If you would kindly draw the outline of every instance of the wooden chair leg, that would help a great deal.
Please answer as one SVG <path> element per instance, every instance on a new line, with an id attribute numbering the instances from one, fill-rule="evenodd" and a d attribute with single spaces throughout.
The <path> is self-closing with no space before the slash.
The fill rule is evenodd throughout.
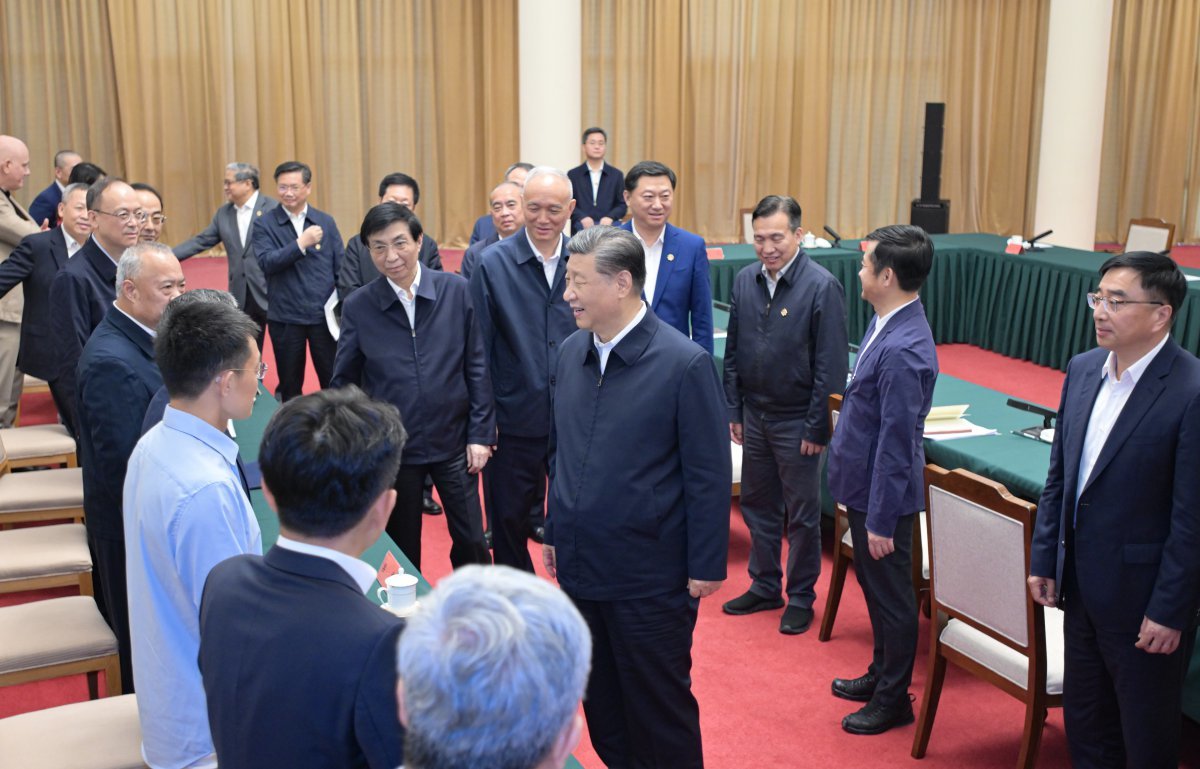
<path id="1" fill-rule="evenodd" d="M 1045 721 L 1048 714 L 1044 702 L 1036 696 L 1026 703 L 1026 711 L 1024 733 L 1017 765 L 1019 769 L 1032 769 L 1035 765 Z"/>
<path id="2" fill-rule="evenodd" d="M 912 757 L 919 759 L 925 756 L 938 706 L 946 669 L 946 659 L 938 653 L 937 639 L 935 634 L 931 650 L 931 658 L 919 717 L 917 721 L 912 750 Z M 932 628 L 930 632 L 936 632 Z"/>
<path id="3" fill-rule="evenodd" d="M 119 656 L 114 654 L 109 658 L 104 669 L 106 696 L 110 697 L 122 695 L 121 674 Z"/>
<path id="4" fill-rule="evenodd" d="M 842 553 L 840 541 L 835 544 L 833 568 L 831 574 L 826 604 L 818 637 L 819 641 L 826 642 L 830 640 L 833 626 L 837 614 L 849 564 L 849 560 Z"/>
<path id="5" fill-rule="evenodd" d="M 94 584 L 92 574 L 91 572 L 85 572 L 80 574 L 79 587 L 80 591 L 80 595 L 94 596 Z"/>

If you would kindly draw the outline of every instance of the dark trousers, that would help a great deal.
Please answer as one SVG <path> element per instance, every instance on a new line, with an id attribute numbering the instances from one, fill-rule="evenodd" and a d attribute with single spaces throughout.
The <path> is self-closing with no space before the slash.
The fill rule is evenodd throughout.
<path id="1" fill-rule="evenodd" d="M 48 380 L 48 383 L 52 397 L 61 422 L 67 429 L 72 437 L 77 437 L 77 431 L 74 392 L 64 380 L 60 379 Z"/>
<path id="2" fill-rule="evenodd" d="M 906 515 L 899 518 L 893 536 L 894 552 L 878 560 L 871 557 L 867 539 L 866 512 L 849 509 L 848 514 L 854 552 L 854 570 L 864 595 L 872 628 L 874 644 L 873 657 L 869 670 L 878 680 L 872 702 L 890 708 L 907 701 L 917 646 L 918 630 L 917 608 L 912 580 L 912 531 L 915 515 Z"/>
<path id="3" fill-rule="evenodd" d="M 485 503 L 492 532 L 495 563 L 534 572 L 528 549 L 529 521 L 531 508 L 544 506 L 549 446 L 547 437 L 533 438 L 509 435 L 501 431 L 498 440 L 497 448 L 484 470 Z"/>
<path id="4" fill-rule="evenodd" d="M 571 596 L 588 625 L 593 639 L 592 668 L 583 702 L 591 741 L 600 759 L 611 769 L 639 769 L 655 767 L 686 769 L 703 767 L 703 759 L 698 704 L 691 691 L 691 649 L 699 599 L 693 599 L 685 589 L 662 595 L 623 601 L 588 601 Z"/>
<path id="5" fill-rule="evenodd" d="M 278 394 L 283 402 L 301 396 L 305 372 L 306 360 L 305 351 L 306 345 L 311 354 L 321 389 L 327 387 L 331 378 L 336 350 L 336 344 L 325 323 L 311 324 L 292 324 L 269 320 L 269 328 L 279 380 Z"/>
<path id="6" fill-rule="evenodd" d="M 469 564 L 490 564 L 491 560 L 484 541 L 477 478 L 466 471 L 465 446 L 463 451 L 444 461 L 425 464 L 401 464 L 395 483 L 397 499 L 386 528 L 388 533 L 417 569 L 421 569 L 421 537 L 423 518 L 424 480 L 427 474 L 432 478 L 441 500 L 452 541 L 450 560 L 454 568 Z"/>
<path id="7" fill-rule="evenodd" d="M 266 310 L 261 307 L 254 298 L 251 292 L 247 289 L 243 311 L 258 325 L 259 329 L 255 337 L 260 353 L 262 349 L 264 340 L 264 336 L 268 323 Z"/>
<path id="8" fill-rule="evenodd" d="M 1078 581 L 1071 580 L 1076 585 L 1065 605 L 1064 634 L 1065 638 L 1064 723 L 1073 765 L 1078 769 L 1138 767 L 1148 769 L 1178 767 L 1181 726 L 1182 686 L 1195 640 L 1194 628 L 1183 633 L 1179 648 L 1171 655 L 1151 654 L 1135 648 L 1139 627 L 1120 632 L 1096 627 L 1078 596 Z"/>
<path id="9" fill-rule="evenodd" d="M 117 639 L 120 662 L 122 694 L 134 693 L 127 591 L 126 586 L 125 544 L 123 536 L 110 536 L 88 531 L 88 541 L 94 566 L 93 573 L 94 591 L 98 608 Z"/>
<path id="10" fill-rule="evenodd" d="M 789 544 L 786 589 L 789 605 L 811 610 L 815 600 L 815 584 L 821 572 L 820 495 L 820 471 L 822 455 L 801 455 L 801 443 L 805 433 L 805 419 L 770 420 L 746 407 L 744 417 L 741 510 L 751 536 L 748 570 L 752 581 L 750 591 L 763 598 L 778 598 L 783 588 L 783 575 L 780 564 L 782 539 L 786 536 Z"/>

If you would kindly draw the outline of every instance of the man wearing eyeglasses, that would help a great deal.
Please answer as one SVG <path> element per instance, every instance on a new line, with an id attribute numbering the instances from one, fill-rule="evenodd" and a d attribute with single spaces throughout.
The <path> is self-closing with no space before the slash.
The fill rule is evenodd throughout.
<path id="1" fill-rule="evenodd" d="M 1179 759 L 1182 683 L 1192 654 L 1200 586 L 1200 361 L 1170 338 L 1170 330 L 1188 290 L 1185 277 L 1171 258 L 1146 251 L 1114 255 L 1101 266 L 1099 290 L 1088 296 L 1098 347 L 1073 358 L 1068 365 L 1051 452 L 1049 472 L 1039 506 L 1032 548 L 1029 587 L 1035 602 L 1065 611 L 1064 723 L 1073 764 L 1077 767 L 1176 767 Z"/>
<path id="2" fill-rule="evenodd" d="M 166 217 L 163 213 L 163 203 L 161 195 L 153 186 L 142 182 L 137 182 L 130 184 L 138 196 L 139 204 L 145 215 L 139 234 L 139 242 L 157 242 L 161 239 L 162 229 L 166 221 Z"/>
<path id="3" fill-rule="evenodd" d="M 118 261 L 125 250 L 136 243 L 145 215 L 135 190 L 121 179 L 106 176 L 88 189 L 86 202 L 92 227 L 92 236 L 55 276 L 50 289 L 50 304 L 56 309 L 51 322 L 51 339 L 58 356 L 58 376 L 48 382 L 63 424 L 74 434 L 76 430 L 75 394 L 76 386 L 76 367 L 84 346 L 94 330 L 104 318 L 116 297 L 115 281 Z"/>

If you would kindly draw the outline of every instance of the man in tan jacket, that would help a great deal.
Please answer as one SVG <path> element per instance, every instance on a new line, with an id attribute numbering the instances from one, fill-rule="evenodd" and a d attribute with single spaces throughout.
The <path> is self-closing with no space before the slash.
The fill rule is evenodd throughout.
<path id="1" fill-rule="evenodd" d="M 39 232 L 40 228 L 24 208 L 11 195 L 23 187 L 30 172 L 30 153 L 24 142 L 12 136 L 0 135 L 0 200 L 0 261 L 5 260 L 25 236 Z M 19 285 L 0 300 L 0 427 L 12 427 L 22 390 L 23 375 L 16 365 L 20 342 L 20 325 L 24 303 L 23 293 Z"/>

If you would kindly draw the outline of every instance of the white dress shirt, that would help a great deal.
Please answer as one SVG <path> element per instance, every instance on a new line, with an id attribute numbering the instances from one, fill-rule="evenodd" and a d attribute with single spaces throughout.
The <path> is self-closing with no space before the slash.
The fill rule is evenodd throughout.
<path id="1" fill-rule="evenodd" d="M 276 541 L 276 546 L 295 552 L 326 559 L 335 563 L 345 571 L 358 585 L 364 595 L 377 579 L 377 572 L 373 567 L 361 560 L 335 550 L 321 546 L 295 541 L 280 535 Z"/>
<path id="2" fill-rule="evenodd" d="M 861 359 L 864 353 L 880 334 L 884 329 L 887 323 L 891 319 L 901 310 L 918 300 L 913 299 L 894 309 L 882 317 L 877 316 L 874 330 L 872 335 L 864 345 L 859 349 L 856 360 Z"/>
<path id="3" fill-rule="evenodd" d="M 594 169 L 589 165 L 589 173 L 591 181 L 593 194 L 593 202 L 597 201 L 601 176 L 603 168 L 603 164 L 602 163 L 599 169 Z M 594 223 L 599 224 L 599 219 Z"/>
<path id="4" fill-rule="evenodd" d="M 769 296 L 773 299 L 778 283 L 782 277 L 791 267 L 795 262 L 800 251 L 799 246 L 795 255 L 782 267 L 777 272 L 775 278 L 772 278 L 765 265 L 760 265 L 760 271 L 766 282 L 769 294 Z M 889 313 L 889 317 L 893 313 Z"/>
<path id="5" fill-rule="evenodd" d="M 648 244 L 638 231 L 635 223 L 631 225 L 633 233 L 643 247 L 645 255 L 646 273 L 644 292 L 647 302 L 653 303 L 659 268 L 661 260 L 665 234 L 665 225 L 656 240 L 652 243 Z"/>
<path id="6" fill-rule="evenodd" d="M 415 336 L 415 298 L 420 282 L 422 276 L 421 267 L 418 261 L 416 268 L 416 272 L 409 291 L 407 292 L 390 278 L 385 278 L 396 294 L 406 313 L 412 330 Z"/>
<path id="7" fill-rule="evenodd" d="M 554 255 L 547 257 L 542 254 L 532 240 L 527 229 L 525 231 L 528 243 L 536 258 L 542 265 L 548 287 L 553 289 L 557 267 L 562 251 L 562 240 L 560 237 L 558 248 Z"/>
<path id="8" fill-rule="evenodd" d="M 607 343 L 601 343 L 597 335 L 593 334 L 593 342 L 598 354 L 600 358 L 600 365 L 601 375 L 605 372 L 607 361 L 612 350 L 645 316 L 647 311 L 647 305 L 643 301 L 638 312 L 629 324 L 628 324 Z"/>
<path id="9" fill-rule="evenodd" d="M 248 241 L 248 231 L 252 220 L 253 212 L 260 193 L 256 190 L 246 202 L 245 204 L 239 207 L 235 206 L 239 235 L 244 249 Z M 303 218 L 301 218 L 301 230 L 302 228 Z"/>
<path id="10" fill-rule="evenodd" d="M 298 238 L 301 236 L 305 227 L 305 221 L 308 208 L 307 203 L 298 214 L 294 215 L 285 209 L 289 219 L 295 229 Z"/>
<path id="11" fill-rule="evenodd" d="M 79 243 L 72 237 L 60 226 L 60 232 L 65 242 L 68 260 L 72 257 L 81 249 L 83 244 Z"/>

